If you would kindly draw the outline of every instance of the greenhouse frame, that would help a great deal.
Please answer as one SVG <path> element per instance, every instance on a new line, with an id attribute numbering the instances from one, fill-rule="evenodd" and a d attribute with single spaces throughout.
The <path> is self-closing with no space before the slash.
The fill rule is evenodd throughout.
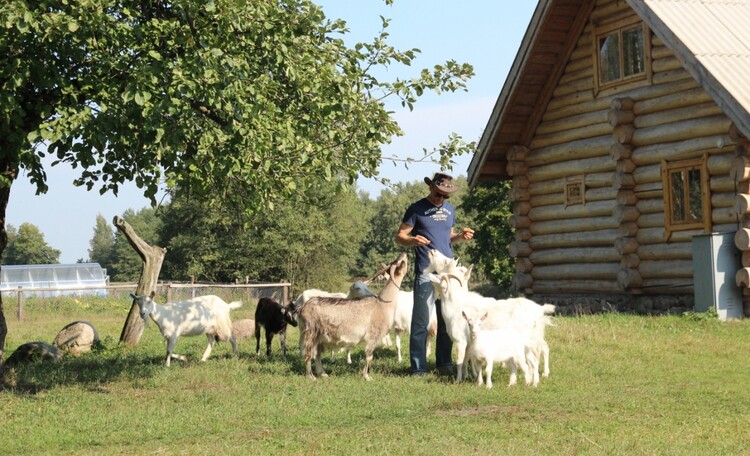
<path id="1" fill-rule="evenodd" d="M 17 291 L 21 288 L 30 295 L 42 297 L 72 295 L 91 295 L 106 296 L 107 289 L 95 287 L 107 287 L 109 283 L 109 278 L 106 270 L 97 263 L 76 263 L 74 264 L 45 264 L 23 265 L 1 265 L 0 270 L 0 292 L 6 292 Z"/>

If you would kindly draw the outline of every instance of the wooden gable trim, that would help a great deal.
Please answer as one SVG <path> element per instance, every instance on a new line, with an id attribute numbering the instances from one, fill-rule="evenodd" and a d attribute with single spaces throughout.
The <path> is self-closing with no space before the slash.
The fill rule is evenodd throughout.
<path id="1" fill-rule="evenodd" d="M 576 18 L 570 29 L 564 46 L 567 50 L 563 57 L 558 60 L 555 72 L 547 79 L 543 89 L 539 97 L 534 110 L 531 115 L 527 128 L 521 138 L 520 144 L 528 145 L 530 143 L 534 133 L 542 118 L 547 106 L 553 95 L 554 89 L 558 84 L 564 72 L 567 63 L 576 47 L 576 44 L 584 30 L 596 2 L 595 0 L 589 0 L 587 4 L 580 9 Z"/>

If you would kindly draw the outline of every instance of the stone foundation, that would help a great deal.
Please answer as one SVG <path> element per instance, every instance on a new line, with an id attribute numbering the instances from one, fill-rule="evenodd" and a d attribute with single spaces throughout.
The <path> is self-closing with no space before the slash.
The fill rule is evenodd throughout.
<path id="1" fill-rule="evenodd" d="M 685 312 L 694 310 L 694 295 L 640 295 L 618 294 L 607 295 L 601 294 L 594 295 L 572 294 L 533 294 L 526 296 L 538 303 L 545 303 L 554 304 L 557 308 L 555 313 L 567 315 L 577 315 L 607 312 L 618 312 L 657 315 L 670 314 L 681 314 Z"/>

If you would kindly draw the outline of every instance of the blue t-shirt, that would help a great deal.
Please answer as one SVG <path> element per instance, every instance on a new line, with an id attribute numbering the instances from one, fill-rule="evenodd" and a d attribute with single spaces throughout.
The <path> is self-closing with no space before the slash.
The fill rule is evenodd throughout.
<path id="1" fill-rule="evenodd" d="M 441 206 L 434 206 L 426 197 L 408 207 L 403 218 L 402 223 L 412 226 L 411 236 L 420 235 L 432 241 L 429 245 L 416 247 L 415 272 L 420 275 L 429 264 L 428 251 L 434 248 L 449 258 L 453 258 L 452 247 L 450 241 L 451 230 L 454 225 L 454 218 L 455 208 L 445 200 Z"/>

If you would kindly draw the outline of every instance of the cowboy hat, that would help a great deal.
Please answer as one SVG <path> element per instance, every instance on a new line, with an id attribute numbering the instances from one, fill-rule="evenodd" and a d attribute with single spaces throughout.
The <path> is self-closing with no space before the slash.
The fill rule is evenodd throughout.
<path id="1" fill-rule="evenodd" d="M 453 182 L 453 178 L 446 174 L 440 173 L 436 173 L 431 180 L 429 177 L 424 177 L 424 182 L 428 185 L 432 187 L 433 186 L 442 192 L 447 193 L 452 193 L 458 190 L 458 188 Z"/>

